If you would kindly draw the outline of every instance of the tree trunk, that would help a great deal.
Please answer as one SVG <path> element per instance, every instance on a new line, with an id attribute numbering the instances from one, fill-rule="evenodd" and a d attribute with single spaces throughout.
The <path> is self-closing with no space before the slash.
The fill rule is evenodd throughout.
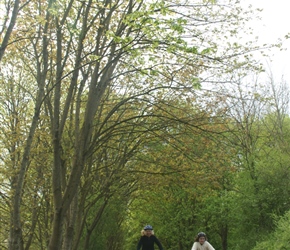
<path id="1" fill-rule="evenodd" d="M 63 250 L 72 250 L 75 236 L 75 230 L 76 222 L 78 207 L 78 192 L 74 198 L 69 210 L 66 220 L 66 231 L 65 233 L 63 246 Z"/>
<path id="2" fill-rule="evenodd" d="M 1 61 L 4 55 L 6 49 L 8 45 L 10 37 L 12 33 L 14 27 L 16 23 L 16 21 L 18 14 L 19 10 L 20 0 L 15 0 L 14 3 L 13 10 L 11 16 L 10 22 L 1 44 L 0 47 L 0 61 Z M 4 14 L 6 13 L 1 13 Z"/>
<path id="3" fill-rule="evenodd" d="M 12 189 L 14 191 L 12 209 L 11 216 L 11 220 L 9 240 L 9 250 L 24 250 L 22 235 L 22 228 L 20 216 L 21 204 L 21 199 L 23 190 L 23 186 L 27 167 L 29 160 L 28 160 L 33 139 L 38 122 L 39 113 L 39 109 L 36 108 L 36 114 L 34 115 L 29 135 L 27 139 L 26 145 L 23 156 L 21 164 L 20 169 L 16 178 L 16 182 Z M 39 100 L 40 102 L 40 97 Z"/>
<path id="4" fill-rule="evenodd" d="M 55 211 L 54 216 L 52 228 L 53 232 L 51 236 L 49 244 L 48 249 L 53 250 L 57 250 L 61 249 L 62 236 L 63 230 L 63 218 L 62 211 L 61 209 L 57 211 Z"/>
<path id="5" fill-rule="evenodd" d="M 227 245 L 228 239 L 227 241 L 228 235 L 228 227 L 226 224 L 222 229 L 221 235 L 222 243 L 222 250 L 227 250 Z"/>
<path id="6" fill-rule="evenodd" d="M 97 214 L 96 215 L 92 224 L 88 230 L 87 229 L 87 234 L 85 239 L 84 248 L 82 249 L 89 249 L 89 244 L 91 235 L 93 231 L 99 222 L 102 215 L 106 206 L 107 206 L 108 202 L 108 200 L 106 200 L 99 209 Z"/>

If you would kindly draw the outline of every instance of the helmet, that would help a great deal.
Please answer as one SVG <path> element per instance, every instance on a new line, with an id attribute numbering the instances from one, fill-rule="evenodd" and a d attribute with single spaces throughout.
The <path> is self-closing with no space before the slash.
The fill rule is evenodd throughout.
<path id="1" fill-rule="evenodd" d="M 150 225 L 146 225 L 144 228 L 144 230 L 153 230 L 153 227 Z"/>
<path id="2" fill-rule="evenodd" d="M 197 236 L 200 237 L 206 237 L 206 234 L 203 232 L 199 232 Z"/>

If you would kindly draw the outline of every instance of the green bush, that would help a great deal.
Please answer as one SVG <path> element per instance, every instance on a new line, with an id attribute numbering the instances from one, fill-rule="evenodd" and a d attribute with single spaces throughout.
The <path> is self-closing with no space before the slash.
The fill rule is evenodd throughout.
<path id="1" fill-rule="evenodd" d="M 252 250 L 265 250 L 270 249 L 281 250 L 285 250 L 289 249 L 290 243 L 290 211 L 288 211 L 283 217 L 277 218 L 276 219 L 276 228 L 274 232 L 270 235 L 269 234 L 268 240 L 258 243 L 254 249 Z"/>

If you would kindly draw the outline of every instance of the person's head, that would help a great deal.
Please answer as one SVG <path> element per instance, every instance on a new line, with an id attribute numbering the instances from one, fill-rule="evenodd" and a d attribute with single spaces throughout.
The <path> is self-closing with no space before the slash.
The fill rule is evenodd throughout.
<path id="1" fill-rule="evenodd" d="M 150 225 L 146 225 L 141 232 L 142 237 L 143 236 L 146 236 L 151 237 L 149 236 L 154 235 L 153 227 Z"/>
<path id="2" fill-rule="evenodd" d="M 206 234 L 203 232 L 199 232 L 196 237 L 195 241 L 198 242 L 202 245 L 204 244 L 204 243 L 207 239 Z"/>

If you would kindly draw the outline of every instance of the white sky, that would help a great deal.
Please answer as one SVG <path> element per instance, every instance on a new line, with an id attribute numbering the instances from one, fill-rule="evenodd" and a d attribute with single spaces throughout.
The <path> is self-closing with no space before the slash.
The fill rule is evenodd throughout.
<path id="1" fill-rule="evenodd" d="M 261 43 L 274 43 L 280 38 L 284 38 L 287 33 L 290 33 L 290 0 L 242 0 L 247 5 L 251 4 L 255 7 L 263 9 L 260 15 L 263 19 L 260 21 L 254 22 L 252 26 L 254 29 Z M 283 75 L 285 79 L 290 85 L 290 38 L 284 43 L 284 47 L 289 49 L 285 51 L 280 51 L 277 49 L 271 51 L 272 57 L 273 62 L 268 62 L 269 66 L 268 68 L 272 71 L 273 75 L 276 80 L 280 80 Z"/>

